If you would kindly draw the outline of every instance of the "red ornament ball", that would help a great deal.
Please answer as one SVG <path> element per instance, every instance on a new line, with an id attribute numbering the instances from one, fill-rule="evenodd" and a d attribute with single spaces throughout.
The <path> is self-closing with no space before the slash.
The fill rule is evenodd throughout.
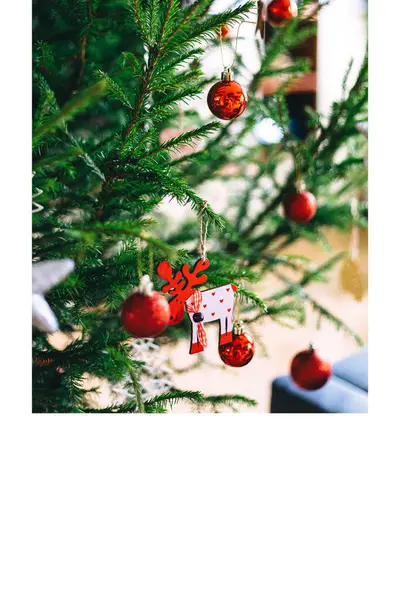
<path id="1" fill-rule="evenodd" d="M 125 300 L 122 306 L 121 315 L 121 319 L 124 329 L 136 337 L 144 338 L 147 337 L 154 337 L 158 335 L 168 326 L 170 319 L 170 310 L 169 303 L 163 295 L 154 291 L 149 295 L 138 292 L 134 293 Z"/>
<path id="2" fill-rule="evenodd" d="M 222 26 L 220 31 L 221 33 L 222 38 L 224 38 L 228 35 L 230 31 L 230 27 L 226 24 Z"/>
<path id="3" fill-rule="evenodd" d="M 272 0 L 267 8 L 267 21 L 271 26 L 276 27 L 283 27 L 288 21 L 297 16 L 298 10 L 295 0 Z"/>
<path id="4" fill-rule="evenodd" d="M 285 215 L 288 219 L 298 224 L 304 224 L 310 221 L 315 216 L 317 209 L 317 201 L 315 197 L 312 193 L 305 191 L 295 191 L 285 195 L 283 203 Z"/>
<path id="5" fill-rule="evenodd" d="M 218 82 L 211 87 L 208 93 L 207 99 L 208 107 L 213 114 L 220 119 L 225 120 L 231 120 L 236 118 L 242 114 L 247 104 L 247 98 L 245 92 L 240 84 L 232 80 L 228 76 L 228 78 Z"/>
<path id="6" fill-rule="evenodd" d="M 247 365 L 253 358 L 255 351 L 255 347 L 254 342 L 250 335 L 241 330 L 240 333 L 233 333 L 233 337 L 232 342 L 223 345 L 219 347 L 219 354 L 222 360 L 226 365 L 234 367 L 242 367 Z"/>
<path id="7" fill-rule="evenodd" d="M 292 361 L 290 370 L 292 379 L 300 388 L 311 391 L 317 390 L 323 387 L 331 377 L 332 373 L 332 367 L 330 363 L 321 359 L 314 348 L 312 346 L 307 350 L 297 353 Z"/>

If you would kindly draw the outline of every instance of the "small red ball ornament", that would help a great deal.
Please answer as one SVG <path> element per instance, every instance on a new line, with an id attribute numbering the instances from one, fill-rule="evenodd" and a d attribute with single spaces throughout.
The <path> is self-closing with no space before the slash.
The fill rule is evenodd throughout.
<path id="1" fill-rule="evenodd" d="M 247 104 L 247 98 L 245 92 L 240 84 L 231 79 L 231 71 L 228 69 L 222 73 L 221 80 L 212 86 L 208 92 L 207 101 L 210 111 L 217 117 L 223 120 L 231 120 L 236 118 L 242 114 Z"/>
<path id="2" fill-rule="evenodd" d="M 310 345 L 309 349 L 296 354 L 292 361 L 290 370 L 292 379 L 300 388 L 311 391 L 317 390 L 323 387 L 331 377 L 332 373 L 332 367 L 330 363 L 321 359 L 312 345 Z"/>
<path id="3" fill-rule="evenodd" d="M 137 337 L 143 338 L 148 337 L 154 337 L 158 335 L 168 326 L 170 319 L 170 307 L 168 302 L 165 297 L 161 294 L 152 290 L 152 285 L 147 275 L 141 279 L 138 290 L 131 295 L 124 301 L 121 311 L 121 321 L 126 331 Z"/>
<path id="4" fill-rule="evenodd" d="M 226 365 L 234 367 L 242 367 L 247 365 L 253 358 L 255 351 L 255 347 L 254 342 L 250 335 L 244 332 L 242 321 L 235 323 L 233 327 L 233 337 L 232 342 L 219 346 L 219 354 L 222 360 Z"/>
<path id="5" fill-rule="evenodd" d="M 288 21 L 297 16 L 298 10 L 295 0 L 272 0 L 267 8 L 267 21 L 271 26 L 276 27 L 283 27 Z"/>
<path id="6" fill-rule="evenodd" d="M 309 222 L 314 216 L 317 210 L 317 201 L 315 197 L 312 193 L 305 191 L 295 191 L 285 195 L 283 203 L 286 218 L 298 224 L 304 224 Z"/>
<path id="7" fill-rule="evenodd" d="M 226 24 L 221 27 L 220 31 L 222 38 L 224 38 L 228 35 L 230 31 L 230 27 Z"/>

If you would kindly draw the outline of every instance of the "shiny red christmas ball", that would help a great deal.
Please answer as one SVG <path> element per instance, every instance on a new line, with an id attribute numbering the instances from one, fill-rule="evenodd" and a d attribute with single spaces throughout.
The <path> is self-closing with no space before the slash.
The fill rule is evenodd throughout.
<path id="1" fill-rule="evenodd" d="M 227 78 L 213 85 L 208 92 L 207 101 L 210 111 L 217 117 L 223 120 L 231 120 L 236 118 L 242 114 L 247 104 L 247 97 L 241 85 L 230 79 L 230 74 L 224 74 L 222 76 Z"/>
<path id="2" fill-rule="evenodd" d="M 272 0 L 267 8 L 267 21 L 271 26 L 276 27 L 282 27 L 291 19 L 297 16 L 298 10 L 295 0 Z"/>
<path id="3" fill-rule="evenodd" d="M 158 335 L 168 326 L 170 319 L 170 310 L 169 303 L 163 295 L 157 292 L 153 292 L 149 295 L 138 292 L 135 292 L 124 301 L 121 312 L 121 319 L 124 329 L 136 337 L 154 337 Z"/>
<path id="4" fill-rule="evenodd" d="M 219 354 L 222 360 L 226 365 L 234 367 L 242 367 L 247 365 L 253 358 L 255 351 L 255 347 L 254 342 L 250 335 L 241 330 L 240 333 L 233 333 L 233 337 L 232 342 L 223 345 L 219 347 Z"/>
<path id="5" fill-rule="evenodd" d="M 295 191 L 285 195 L 283 203 L 286 217 L 290 220 L 298 224 L 304 224 L 310 221 L 314 216 L 317 210 L 317 201 L 315 197 L 312 193 L 305 191 Z"/>
<path id="6" fill-rule="evenodd" d="M 226 24 L 222 26 L 220 32 L 221 30 L 221 34 L 222 38 L 224 38 L 228 35 L 230 31 L 230 27 Z"/>
<path id="7" fill-rule="evenodd" d="M 331 377 L 332 373 L 332 367 L 330 363 L 322 359 L 311 345 L 308 350 L 303 351 L 296 354 L 292 361 L 290 370 L 292 379 L 301 388 L 307 390 L 317 390 L 323 387 Z"/>

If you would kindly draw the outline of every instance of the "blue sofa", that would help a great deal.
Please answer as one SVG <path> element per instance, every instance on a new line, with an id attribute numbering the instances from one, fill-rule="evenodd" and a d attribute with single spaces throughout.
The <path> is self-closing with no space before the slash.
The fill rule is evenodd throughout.
<path id="1" fill-rule="evenodd" d="M 333 374 L 329 382 L 321 390 L 309 392 L 301 389 L 294 384 L 289 376 L 283 376 L 274 380 L 272 386 L 271 413 L 368 413 L 368 349 L 366 347 L 355 354 L 335 364 L 333 368 Z"/>

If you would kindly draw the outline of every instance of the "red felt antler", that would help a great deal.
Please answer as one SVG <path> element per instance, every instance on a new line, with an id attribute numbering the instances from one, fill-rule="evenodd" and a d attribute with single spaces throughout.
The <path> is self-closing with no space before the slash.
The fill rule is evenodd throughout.
<path id="1" fill-rule="evenodd" d="M 182 267 L 182 273 L 186 279 L 188 283 L 187 287 L 184 289 L 192 289 L 196 286 L 202 284 L 206 282 L 208 278 L 205 274 L 199 276 L 199 273 L 207 269 L 210 263 L 208 259 L 199 259 L 195 264 L 193 269 L 191 272 L 189 265 L 185 263 Z"/>
<path id="2" fill-rule="evenodd" d="M 177 271 L 177 273 L 173 276 L 172 269 L 170 263 L 166 261 L 162 261 L 157 268 L 157 272 L 161 278 L 165 279 L 168 283 L 163 285 L 161 289 L 164 293 L 168 292 L 174 296 L 178 295 L 182 290 L 185 284 L 181 271 Z"/>

